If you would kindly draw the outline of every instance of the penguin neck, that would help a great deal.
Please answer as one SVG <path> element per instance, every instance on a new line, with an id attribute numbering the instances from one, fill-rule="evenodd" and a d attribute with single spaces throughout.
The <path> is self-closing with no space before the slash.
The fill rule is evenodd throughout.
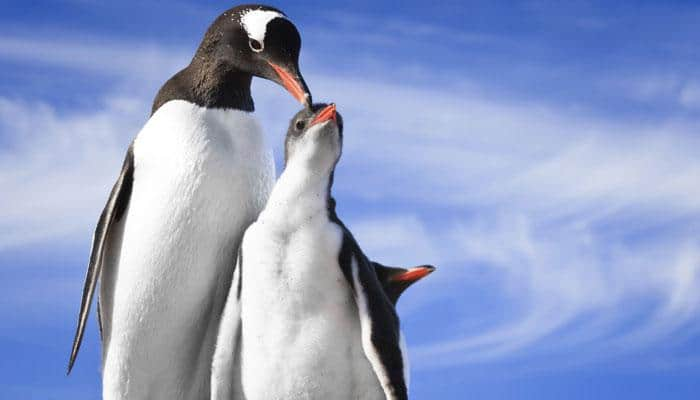
<path id="1" fill-rule="evenodd" d="M 305 165 L 288 165 L 279 178 L 268 200 L 267 205 L 260 218 L 273 220 L 292 227 L 321 215 L 327 216 L 330 211 L 335 209 L 335 202 L 331 195 L 331 189 L 333 178 L 333 171 L 320 171 Z"/>
<path id="2" fill-rule="evenodd" d="M 171 100 L 184 100 L 206 108 L 234 109 L 250 112 L 254 111 L 254 105 L 250 90 L 252 75 L 240 70 L 229 63 L 203 56 L 198 52 L 190 64 L 167 81 L 159 91 L 153 103 L 152 114 L 161 106 Z"/>

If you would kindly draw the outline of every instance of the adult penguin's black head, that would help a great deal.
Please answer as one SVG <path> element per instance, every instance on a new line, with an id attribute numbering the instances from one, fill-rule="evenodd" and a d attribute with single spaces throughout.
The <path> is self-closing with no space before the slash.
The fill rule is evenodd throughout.
<path id="1" fill-rule="evenodd" d="M 209 28 L 191 63 L 209 66 L 209 70 L 225 70 L 229 68 L 251 75 L 271 80 L 285 87 L 297 100 L 306 106 L 311 105 L 311 94 L 299 70 L 298 60 L 301 46 L 301 37 L 294 24 L 279 10 L 265 5 L 241 5 L 228 10 L 219 16 Z"/>

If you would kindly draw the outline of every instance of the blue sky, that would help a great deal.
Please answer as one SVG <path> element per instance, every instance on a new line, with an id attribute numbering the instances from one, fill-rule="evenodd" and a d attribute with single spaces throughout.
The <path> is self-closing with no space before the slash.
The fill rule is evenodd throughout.
<path id="1" fill-rule="evenodd" d="M 401 7 L 369 1 L 346 4 L 276 2 L 298 26 L 304 39 L 300 64 L 316 100 L 336 101 L 346 123 L 345 146 L 334 187 L 341 213 L 371 258 L 394 264 L 435 263 L 439 271 L 404 294 L 399 308 L 413 361 L 413 399 L 617 399 L 696 398 L 700 388 L 700 7 L 692 2 L 442 2 L 404 2 Z M 129 143 L 147 117 L 157 87 L 186 64 L 212 18 L 234 4 L 223 2 L 118 2 L 74 1 L 5 2 L 0 17 L 0 316 L 0 397 L 11 399 L 94 399 L 99 397 L 99 347 L 94 317 L 73 375 L 64 377 L 92 230 Z M 256 111 L 279 158 L 285 124 L 298 107 L 278 86 L 255 80 Z"/>

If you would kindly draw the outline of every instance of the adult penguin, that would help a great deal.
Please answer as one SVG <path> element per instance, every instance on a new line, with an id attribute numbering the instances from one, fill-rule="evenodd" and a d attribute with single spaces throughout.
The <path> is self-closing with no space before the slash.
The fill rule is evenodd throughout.
<path id="1" fill-rule="evenodd" d="M 99 220 L 95 231 L 75 337 L 68 367 L 70 373 L 79 349 L 96 284 L 100 280 L 98 311 L 102 339 L 103 395 L 104 399 L 209 399 L 210 369 L 220 317 L 235 263 L 235 256 L 243 233 L 265 204 L 275 176 L 272 156 L 253 113 L 254 105 L 250 89 L 252 77 L 257 76 L 283 85 L 300 102 L 310 105 L 310 93 L 299 71 L 298 62 L 301 40 L 298 31 L 285 14 L 275 8 L 259 5 L 234 7 L 220 15 L 209 28 L 189 65 L 177 73 L 162 86 L 153 104 L 151 116 L 128 149 L 123 166 Z"/>
<path id="2" fill-rule="evenodd" d="M 313 106 L 298 113 L 291 122 L 285 142 L 285 170 L 279 178 L 263 211 L 245 233 L 220 328 L 212 371 L 212 395 L 215 400 L 324 399 L 405 400 L 408 395 L 408 366 L 397 314 L 393 303 L 372 264 L 337 215 L 331 192 L 334 170 L 342 150 L 342 121 L 333 104 Z M 387 288 L 393 285 L 391 275 L 409 282 L 433 270 L 426 267 L 407 274 L 397 270 L 383 270 Z"/>

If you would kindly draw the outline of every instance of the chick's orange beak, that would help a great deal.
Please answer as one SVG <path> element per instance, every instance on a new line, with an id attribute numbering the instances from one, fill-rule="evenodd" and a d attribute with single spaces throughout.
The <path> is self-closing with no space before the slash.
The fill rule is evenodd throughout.
<path id="1" fill-rule="evenodd" d="M 334 103 L 332 103 L 321 110 L 316 116 L 309 126 L 311 126 L 322 123 L 329 120 L 337 121 L 336 116 L 336 107 Z"/>

